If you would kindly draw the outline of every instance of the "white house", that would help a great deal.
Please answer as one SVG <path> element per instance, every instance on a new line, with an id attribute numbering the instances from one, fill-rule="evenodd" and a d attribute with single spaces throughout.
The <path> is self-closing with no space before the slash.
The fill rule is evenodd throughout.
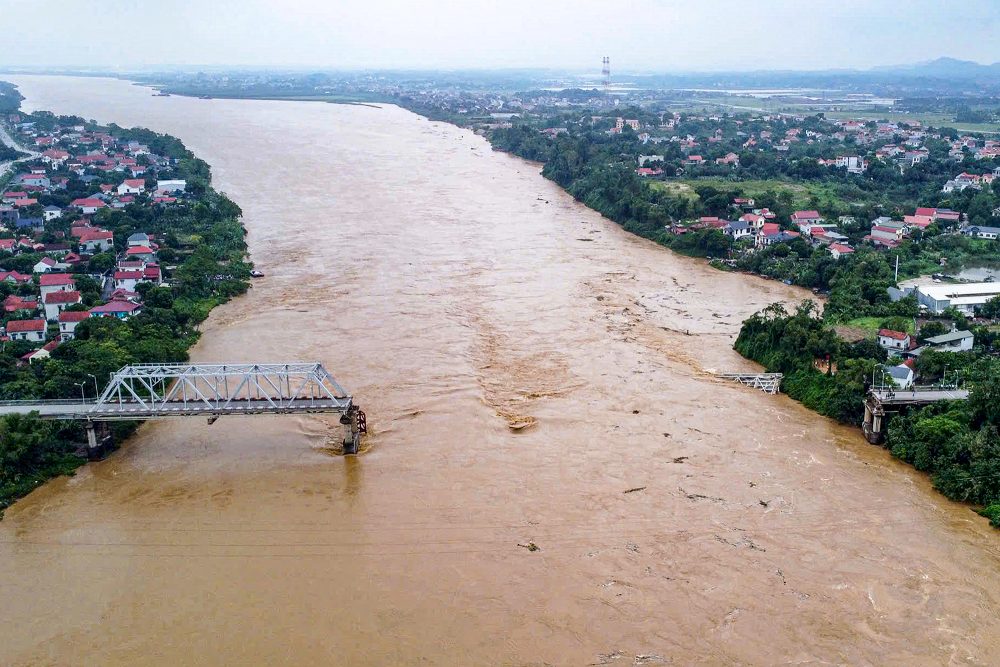
<path id="1" fill-rule="evenodd" d="M 156 188 L 157 192 L 165 192 L 167 193 L 182 192 L 186 191 L 186 180 L 176 179 L 174 180 L 158 180 Z"/>
<path id="2" fill-rule="evenodd" d="M 43 216 L 45 221 L 48 222 L 52 220 L 60 218 L 62 215 L 62 210 L 58 207 L 52 206 L 48 206 L 43 209 Z"/>
<path id="3" fill-rule="evenodd" d="M 106 203 L 100 199 L 92 197 L 90 198 L 83 198 L 74 200 L 71 204 L 72 206 L 80 208 L 83 215 L 88 215 L 96 213 L 98 210 L 107 207 Z"/>
<path id="4" fill-rule="evenodd" d="M 911 339 L 908 333 L 887 329 L 879 329 L 877 339 L 879 345 L 891 353 L 904 351 L 909 348 Z"/>
<path id="5" fill-rule="evenodd" d="M 117 195 L 142 194 L 145 190 L 145 181 L 142 179 L 127 179 L 117 187 Z"/>
<path id="6" fill-rule="evenodd" d="M 115 289 L 124 289 L 130 292 L 135 291 L 136 285 L 143 280 L 144 276 L 142 270 L 122 270 L 114 272 L 114 285 Z"/>
<path id="7" fill-rule="evenodd" d="M 77 304 L 82 302 L 82 297 L 78 291 L 58 291 L 46 294 L 43 299 L 46 320 L 56 320 L 58 317 L 68 306 Z"/>
<path id="8" fill-rule="evenodd" d="M 955 352 L 972 350 L 974 343 L 974 335 L 969 331 L 963 330 L 959 330 L 926 339 L 926 345 L 932 347 L 936 350 L 941 351 L 950 351 Z"/>
<path id="9" fill-rule="evenodd" d="M 995 227 L 977 226 L 966 227 L 962 232 L 965 235 L 975 238 L 990 239 L 994 240 L 1000 237 L 1000 228 Z"/>
<path id="10" fill-rule="evenodd" d="M 34 361 L 41 361 L 49 358 L 53 350 L 60 344 L 61 340 L 53 340 L 45 345 L 41 348 L 28 353 L 21 357 L 22 360 L 26 360 L 30 363 L 34 363 Z"/>
<path id="11" fill-rule="evenodd" d="M 45 341 L 46 325 L 45 319 L 33 319 L 31 320 L 16 320 L 8 322 L 6 328 L 8 337 L 12 340 L 19 341 L 41 342 Z"/>
<path id="12" fill-rule="evenodd" d="M 72 274 L 62 273 L 46 273 L 39 276 L 40 292 L 43 298 L 50 293 L 61 291 L 71 291 L 75 290 L 75 280 Z"/>
<path id="13" fill-rule="evenodd" d="M 835 259 L 838 259 L 842 256 L 854 253 L 854 249 L 847 245 L 839 243 L 833 243 L 828 246 L 828 250 Z"/>
<path id="14" fill-rule="evenodd" d="M 106 251 L 113 248 L 113 232 L 101 229 L 95 229 L 93 230 L 88 230 L 82 233 L 79 239 L 79 243 L 83 250 L 94 253 Z"/>
<path id="15" fill-rule="evenodd" d="M 723 228 L 723 232 L 731 237 L 735 240 L 737 240 L 751 236 L 753 231 L 749 223 L 743 220 L 738 220 L 736 221 L 728 222 Z"/>
<path id="16" fill-rule="evenodd" d="M 912 368 L 905 364 L 901 364 L 896 366 L 883 366 L 884 371 L 892 380 L 899 389 L 908 389 L 913 385 L 914 375 Z"/>
<path id="17" fill-rule="evenodd" d="M 150 242 L 150 239 L 148 235 L 142 232 L 136 232 L 128 237 L 127 244 L 129 247 L 138 246 L 148 246 Z"/>
<path id="18" fill-rule="evenodd" d="M 34 265 L 32 273 L 47 273 L 55 269 L 60 267 L 59 263 L 51 257 L 44 257 Z"/>
<path id="19" fill-rule="evenodd" d="M 60 337 L 63 342 L 71 340 L 75 337 L 75 329 L 80 322 L 90 317 L 89 311 L 64 311 L 58 314 Z"/>

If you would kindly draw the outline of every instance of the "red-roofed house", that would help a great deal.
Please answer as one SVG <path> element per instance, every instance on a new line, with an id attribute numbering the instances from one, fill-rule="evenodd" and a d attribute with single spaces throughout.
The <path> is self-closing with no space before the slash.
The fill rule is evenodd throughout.
<path id="1" fill-rule="evenodd" d="M 43 299 L 45 314 L 47 320 L 56 320 L 59 314 L 65 310 L 68 306 L 77 304 L 82 302 L 81 294 L 77 291 L 57 291 L 46 294 Z"/>
<path id="2" fill-rule="evenodd" d="M 25 354 L 21 358 L 22 361 L 26 361 L 30 364 L 37 360 L 41 361 L 50 357 L 50 353 L 56 349 L 61 341 L 59 340 L 52 340 L 41 348 Z"/>
<path id="3" fill-rule="evenodd" d="M 117 194 L 119 195 L 142 194 L 145 190 L 145 181 L 142 179 L 127 179 L 117 187 Z"/>
<path id="4" fill-rule="evenodd" d="M 16 295 L 10 295 L 3 302 L 5 312 L 12 313 L 20 310 L 35 311 L 38 305 L 37 301 L 26 299 Z"/>
<path id="5" fill-rule="evenodd" d="M 155 259 L 155 251 L 151 248 L 147 246 L 132 246 L 127 249 L 126 254 L 129 260 L 133 260 L 150 261 Z"/>
<path id="6" fill-rule="evenodd" d="M 143 269 L 143 281 L 153 283 L 157 285 L 161 284 L 162 280 L 160 267 L 156 264 L 148 264 Z"/>
<path id="7" fill-rule="evenodd" d="M 12 340 L 18 340 L 36 342 L 41 342 L 45 341 L 46 325 L 45 319 L 32 319 L 30 320 L 13 320 L 8 322 L 6 328 L 8 337 Z"/>
<path id="8" fill-rule="evenodd" d="M 140 312 L 142 308 L 141 304 L 126 300 L 118 300 L 116 299 L 102 305 L 90 309 L 90 315 L 97 317 L 115 317 L 119 319 L 125 319 Z"/>
<path id="9" fill-rule="evenodd" d="M 915 215 L 905 215 L 903 221 L 907 226 L 912 228 L 914 227 L 924 229 L 934 222 L 933 218 L 929 216 Z"/>
<path id="10" fill-rule="evenodd" d="M 101 229 L 85 229 L 79 236 L 79 242 L 82 249 L 88 252 L 102 252 L 113 248 L 113 232 Z"/>
<path id="11" fill-rule="evenodd" d="M 16 271 L 0 271 L 0 281 L 16 284 L 29 284 L 32 280 L 32 275 L 22 274 Z"/>
<path id="12" fill-rule="evenodd" d="M 71 206 L 80 208 L 83 214 L 91 214 L 96 213 L 99 209 L 107 207 L 106 206 L 105 202 L 99 199 L 93 198 L 83 198 L 74 200 L 71 204 Z"/>
<path id="13" fill-rule="evenodd" d="M 64 273 L 46 273 L 39 276 L 40 291 L 42 296 L 55 292 L 64 291 L 71 291 L 75 289 L 75 280 L 72 274 Z"/>
<path id="14" fill-rule="evenodd" d="M 795 211 L 791 216 L 792 223 L 799 225 L 812 225 L 822 223 L 823 219 L 817 211 L 813 210 L 806 210 L 802 211 Z"/>
<path id="15" fill-rule="evenodd" d="M 910 343 L 910 337 L 908 333 L 887 329 L 880 329 L 878 332 L 878 344 L 889 352 L 897 352 L 909 349 Z"/>
<path id="16" fill-rule="evenodd" d="M 114 272 L 114 284 L 115 288 L 125 289 L 129 291 L 134 291 L 139 282 L 143 281 L 144 276 L 142 270 L 125 270 Z"/>
<path id="17" fill-rule="evenodd" d="M 72 340 L 75 336 L 75 329 L 80 322 L 90 317 L 89 311 L 63 311 L 58 316 L 60 335 L 60 340 L 65 341 Z"/>
<path id="18" fill-rule="evenodd" d="M 842 256 L 854 253 L 854 249 L 844 244 L 837 243 L 833 243 L 828 246 L 829 253 L 836 259 L 838 259 Z"/>

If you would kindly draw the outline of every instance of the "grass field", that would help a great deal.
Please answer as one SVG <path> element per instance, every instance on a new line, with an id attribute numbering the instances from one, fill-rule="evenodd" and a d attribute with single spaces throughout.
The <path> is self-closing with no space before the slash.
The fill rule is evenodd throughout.
<path id="1" fill-rule="evenodd" d="M 937 127 L 951 127 L 961 131 L 978 132 L 990 132 L 995 133 L 1000 132 L 1000 124 L 992 123 L 957 123 L 951 114 L 929 112 L 921 113 L 879 112 L 857 111 L 831 111 L 825 113 L 826 118 L 837 119 L 885 120 L 896 122 L 916 121 Z"/>
<path id="2" fill-rule="evenodd" d="M 652 187 L 664 190 L 676 196 L 684 196 L 696 201 L 699 197 L 693 188 L 697 186 L 711 186 L 721 191 L 730 192 L 739 192 L 744 196 L 758 198 L 764 193 L 770 191 L 775 193 L 788 192 L 793 196 L 793 206 L 797 209 L 825 208 L 829 204 L 842 201 L 843 197 L 829 184 L 814 182 L 798 183 L 776 180 L 749 180 L 735 181 L 718 178 L 707 178 L 670 181 L 651 181 Z"/>
<path id="3" fill-rule="evenodd" d="M 803 105 L 791 104 L 779 98 L 757 98 L 734 95 L 708 93 L 697 99 L 679 101 L 671 106 L 680 110 L 693 112 L 722 110 L 730 112 L 759 112 L 772 113 L 779 112 L 809 114 L 822 113 L 829 119 L 843 119 L 903 121 L 916 121 L 937 127 L 951 127 L 960 131 L 994 133 L 1000 133 L 1000 123 L 957 123 L 952 114 L 933 112 L 919 112 L 909 113 L 884 110 L 878 111 L 868 107 L 861 107 L 854 109 L 842 109 L 849 103 L 837 104 L 840 110 L 831 110 L 821 105 Z"/>
<path id="4" fill-rule="evenodd" d="M 887 318 L 883 317 L 860 317 L 844 323 L 846 326 L 865 331 L 873 335 L 881 328 L 880 324 Z M 906 332 L 911 334 L 915 332 L 913 321 L 909 320 L 906 327 Z"/>

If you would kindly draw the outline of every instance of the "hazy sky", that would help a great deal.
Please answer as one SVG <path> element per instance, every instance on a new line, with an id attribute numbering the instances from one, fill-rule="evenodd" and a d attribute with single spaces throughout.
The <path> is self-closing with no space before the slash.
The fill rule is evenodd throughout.
<path id="1" fill-rule="evenodd" d="M 614 70 L 670 71 L 736 69 L 857 67 L 914 62 L 944 55 L 990 63 L 1000 60 L 1000 0 L 605 0 L 137 0 L 0 0 L 0 66 L 92 65 L 126 69 L 164 64 L 342 68 L 423 68 L 546 67 L 599 70 L 602 55 L 610 56 Z"/>

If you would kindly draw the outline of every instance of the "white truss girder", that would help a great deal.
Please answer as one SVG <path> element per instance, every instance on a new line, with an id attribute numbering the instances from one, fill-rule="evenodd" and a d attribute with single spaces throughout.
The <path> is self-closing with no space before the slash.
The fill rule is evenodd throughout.
<path id="1" fill-rule="evenodd" d="M 762 390 L 767 393 L 772 394 L 778 393 L 783 374 L 779 373 L 725 373 L 717 375 L 718 377 L 737 381 L 745 385 Z"/>
<path id="2" fill-rule="evenodd" d="M 117 372 L 88 412 L 94 419 L 135 418 L 162 416 L 246 414 L 301 412 L 346 412 L 351 406 L 352 398 L 320 363 L 281 363 L 277 364 L 143 364 L 127 366 Z"/>

